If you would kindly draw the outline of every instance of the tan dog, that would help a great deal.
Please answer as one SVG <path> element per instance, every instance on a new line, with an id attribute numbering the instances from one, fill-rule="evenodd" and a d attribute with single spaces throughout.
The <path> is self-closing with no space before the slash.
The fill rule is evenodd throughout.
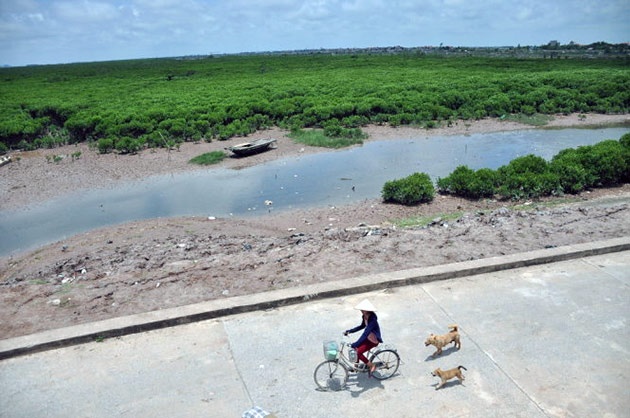
<path id="1" fill-rule="evenodd" d="M 457 325 L 450 325 L 449 327 L 450 331 L 446 334 L 442 335 L 436 335 L 432 334 L 427 338 L 425 342 L 425 346 L 433 345 L 437 348 L 436 352 L 431 355 L 434 356 L 442 354 L 442 348 L 452 342 L 458 350 L 461 348 L 460 338 Z"/>
<path id="2" fill-rule="evenodd" d="M 464 377 L 460 369 L 467 370 L 465 367 L 460 365 L 458 367 L 444 371 L 438 368 L 432 372 L 432 376 L 436 376 L 440 378 L 441 382 L 437 385 L 436 390 L 442 387 L 447 381 L 456 377 L 459 379 L 460 383 L 463 383 Z"/>

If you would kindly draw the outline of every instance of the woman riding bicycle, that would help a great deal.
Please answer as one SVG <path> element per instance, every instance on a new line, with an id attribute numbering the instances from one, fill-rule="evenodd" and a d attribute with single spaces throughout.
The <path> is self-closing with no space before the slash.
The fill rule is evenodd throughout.
<path id="1" fill-rule="evenodd" d="M 381 337 L 379 324 L 375 308 L 369 300 L 365 299 L 353 308 L 359 310 L 362 312 L 362 319 L 360 324 L 356 327 L 345 331 L 344 335 L 356 332 L 363 329 L 364 330 L 358 340 L 351 345 L 351 347 L 357 350 L 357 355 L 360 360 L 367 365 L 371 374 L 376 369 L 376 365 L 370 362 L 364 354 L 365 353 L 379 344 L 383 342 Z"/>

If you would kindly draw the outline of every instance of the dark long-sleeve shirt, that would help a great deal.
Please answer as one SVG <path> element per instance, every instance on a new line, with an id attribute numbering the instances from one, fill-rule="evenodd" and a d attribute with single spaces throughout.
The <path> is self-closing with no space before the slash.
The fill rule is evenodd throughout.
<path id="1" fill-rule="evenodd" d="M 373 331 L 379 343 L 382 343 L 382 339 L 380 331 L 380 327 L 378 321 L 376 313 L 372 312 L 369 317 L 366 325 L 362 315 L 361 317 L 361 323 L 357 327 L 347 330 L 348 333 L 353 333 L 358 331 L 364 329 L 362 334 L 357 341 L 350 345 L 353 349 L 361 345 L 368 337 Z"/>

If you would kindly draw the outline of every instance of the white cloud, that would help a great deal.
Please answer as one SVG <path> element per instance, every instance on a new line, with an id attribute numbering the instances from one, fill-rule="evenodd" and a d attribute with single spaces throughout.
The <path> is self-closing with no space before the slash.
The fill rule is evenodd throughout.
<path id="1" fill-rule="evenodd" d="M 54 4 L 53 12 L 59 20 L 69 23 L 78 23 L 82 24 L 102 22 L 112 20 L 118 17 L 118 8 L 111 4 L 104 2 L 100 2 L 83 0 L 78 2 L 58 2 Z"/>

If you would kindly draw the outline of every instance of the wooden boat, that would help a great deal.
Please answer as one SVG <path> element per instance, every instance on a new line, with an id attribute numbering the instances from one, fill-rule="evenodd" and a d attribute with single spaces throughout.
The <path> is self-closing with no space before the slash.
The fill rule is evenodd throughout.
<path id="1" fill-rule="evenodd" d="M 276 143 L 276 139 L 272 139 L 260 139 L 255 141 L 238 144 L 234 146 L 226 148 L 238 156 L 246 156 L 258 153 L 264 151 L 268 150 L 275 141 Z"/>
<path id="2" fill-rule="evenodd" d="M 11 156 L 3 156 L 1 157 L 0 158 L 0 166 L 2 166 L 11 162 L 12 161 Z"/>

